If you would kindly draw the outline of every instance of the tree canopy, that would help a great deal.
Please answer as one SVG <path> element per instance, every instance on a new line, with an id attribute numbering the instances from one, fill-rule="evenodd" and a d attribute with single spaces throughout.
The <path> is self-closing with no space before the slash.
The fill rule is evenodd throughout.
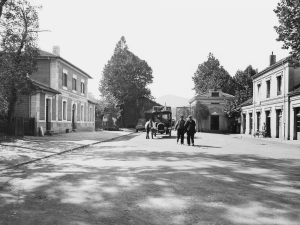
<path id="1" fill-rule="evenodd" d="M 103 71 L 102 78 L 100 81 L 99 89 L 102 95 L 105 96 L 109 93 L 117 99 L 119 103 L 123 103 L 128 100 L 133 100 L 142 97 L 147 97 L 152 98 L 150 89 L 146 86 L 153 82 L 152 69 L 148 65 L 146 61 L 140 59 L 135 55 L 129 51 L 124 37 L 123 36 L 117 44 L 112 57 L 105 66 Z"/>
<path id="2" fill-rule="evenodd" d="M 6 112 L 9 121 L 13 116 L 16 103 L 20 100 L 20 96 L 24 94 L 28 94 L 35 90 L 35 87 L 29 77 L 33 72 L 37 70 L 37 64 L 36 60 L 39 53 L 37 45 L 37 41 L 39 29 L 38 11 L 39 7 L 31 5 L 29 1 L 23 0 L 24 1 L 17 0 L 15 1 L 8 1 L 3 9 L 3 13 L 0 22 L 1 29 L 0 38 L 0 77 L 1 81 L 0 86 L 1 94 L 0 92 L 1 98 L 5 103 L 1 104 L 1 107 L 7 107 L 0 110 Z"/>
<path id="3" fill-rule="evenodd" d="M 196 104 L 193 109 L 194 118 L 198 121 L 199 121 L 200 127 L 197 129 L 201 129 L 201 125 L 203 120 L 207 120 L 209 118 L 210 114 L 210 113 L 209 109 L 207 105 L 203 104 L 199 101 L 197 101 Z"/>
<path id="4" fill-rule="evenodd" d="M 215 58 L 213 54 L 209 52 L 208 59 L 208 60 L 198 65 L 197 71 L 195 72 L 193 77 L 192 78 L 194 82 L 194 89 L 198 95 L 199 94 L 205 92 L 206 92 L 211 89 L 221 89 L 224 93 L 233 94 L 234 94 L 234 88 L 233 90 L 232 85 L 233 81 L 232 78 L 226 70 L 220 64 L 219 60 Z"/>
<path id="5" fill-rule="evenodd" d="M 0 0 L 0 18 L 1 18 L 4 6 L 7 1 L 8 0 Z"/>
<path id="6" fill-rule="evenodd" d="M 244 71 L 240 70 L 238 70 L 233 78 L 233 85 L 235 92 L 234 96 L 231 100 L 227 100 L 224 107 L 223 111 L 225 115 L 225 116 L 233 118 L 239 118 L 240 117 L 241 109 L 241 104 L 253 96 L 253 87 L 252 76 L 256 74 L 256 72 L 252 67 L 250 64 Z"/>
<path id="7" fill-rule="evenodd" d="M 129 103 L 136 108 L 136 116 L 138 117 L 139 112 L 138 111 L 140 100 L 145 97 L 152 99 L 151 92 L 147 85 L 153 82 L 152 70 L 145 60 L 142 60 L 131 52 L 128 49 L 125 38 L 121 37 L 120 41 L 116 45 L 113 56 L 111 58 L 105 66 L 102 73 L 102 77 L 99 84 L 99 90 L 103 98 L 104 97 L 110 95 L 118 102 L 118 105 L 125 105 Z M 125 109 L 123 106 L 123 110 Z"/>
<path id="8" fill-rule="evenodd" d="M 279 22 L 279 26 L 275 26 L 274 28 L 276 31 L 278 35 L 277 41 L 282 41 L 283 43 L 282 49 L 291 49 L 290 53 L 293 57 L 295 59 L 298 61 L 300 60 L 300 1 L 298 0 L 297 1 L 293 0 L 280 0 L 275 10 L 274 11 L 276 14 L 278 18 Z"/>

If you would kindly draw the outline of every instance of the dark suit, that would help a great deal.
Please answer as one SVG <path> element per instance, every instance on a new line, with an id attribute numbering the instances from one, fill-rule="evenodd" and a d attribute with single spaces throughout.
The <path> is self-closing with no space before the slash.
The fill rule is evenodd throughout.
<path id="1" fill-rule="evenodd" d="M 177 131 L 177 144 L 180 138 L 181 140 L 181 144 L 184 144 L 184 132 L 185 128 L 184 130 L 185 121 L 183 120 L 178 120 L 175 126 L 175 128 Z"/>
<path id="2" fill-rule="evenodd" d="M 187 142 L 189 146 L 190 144 L 190 140 L 194 146 L 194 135 L 196 132 L 196 124 L 194 120 L 187 120 L 185 124 L 185 130 L 187 133 Z"/>

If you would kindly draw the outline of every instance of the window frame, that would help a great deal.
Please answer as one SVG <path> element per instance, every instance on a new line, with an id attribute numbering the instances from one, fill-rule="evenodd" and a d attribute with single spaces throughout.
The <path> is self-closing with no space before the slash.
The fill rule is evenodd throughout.
<path id="1" fill-rule="evenodd" d="M 85 84 L 84 80 L 81 80 L 81 94 L 84 95 L 85 93 Z"/>
<path id="2" fill-rule="evenodd" d="M 62 121 L 67 121 L 67 108 L 68 108 L 67 104 L 67 100 L 65 99 L 63 99 L 62 102 Z M 65 104 L 65 111 L 64 108 L 64 102 Z"/>
<path id="3" fill-rule="evenodd" d="M 67 90 L 68 80 L 68 72 L 65 70 L 63 70 L 62 75 L 62 88 Z"/>
<path id="4" fill-rule="evenodd" d="M 277 76 L 277 95 L 281 95 L 282 93 L 282 76 Z"/>
<path id="5" fill-rule="evenodd" d="M 80 121 L 84 121 L 84 106 L 82 103 L 80 106 Z"/>
<path id="6" fill-rule="evenodd" d="M 272 81 L 268 80 L 266 82 L 266 98 L 270 98 L 271 88 L 271 82 Z"/>

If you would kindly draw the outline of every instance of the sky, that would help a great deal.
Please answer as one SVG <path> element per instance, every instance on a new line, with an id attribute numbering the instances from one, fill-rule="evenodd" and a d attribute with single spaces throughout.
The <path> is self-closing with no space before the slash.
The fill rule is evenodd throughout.
<path id="1" fill-rule="evenodd" d="M 269 57 L 273 51 L 278 60 L 288 56 L 289 51 L 281 49 L 283 42 L 276 42 L 277 34 L 273 27 L 278 25 L 278 19 L 273 11 L 280 0 L 136 0 L 30 0 L 35 4 L 42 5 L 43 9 L 39 12 L 40 20 L 40 28 L 49 32 L 39 33 L 39 48 L 51 52 L 54 45 L 60 46 L 60 56 L 83 70 L 94 78 L 89 83 L 89 91 L 98 98 L 100 94 L 98 87 L 104 66 L 111 57 L 117 43 L 123 35 L 126 40 L 129 50 L 142 59 L 146 61 L 153 71 L 153 83 L 148 86 L 155 98 L 170 94 L 190 98 L 195 95 L 194 84 L 192 78 L 197 69 L 198 65 L 206 61 L 209 53 L 213 53 L 230 75 L 234 76 L 237 70 L 244 70 L 249 64 L 260 71 L 269 66 Z"/>

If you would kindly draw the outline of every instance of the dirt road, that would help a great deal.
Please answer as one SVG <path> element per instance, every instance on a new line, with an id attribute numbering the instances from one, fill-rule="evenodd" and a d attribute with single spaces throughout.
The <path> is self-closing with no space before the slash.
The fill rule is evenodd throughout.
<path id="1" fill-rule="evenodd" d="M 175 137 L 170 138 L 160 138 L 146 140 L 144 133 L 138 133 L 112 141 L 94 145 L 82 150 L 75 151 L 0 173 L 0 224 L 44 225 L 49 224 L 69 225 L 116 224 L 267 224 L 300 224 L 300 147 L 248 138 L 239 135 L 197 134 L 194 147 L 177 145 Z"/>

